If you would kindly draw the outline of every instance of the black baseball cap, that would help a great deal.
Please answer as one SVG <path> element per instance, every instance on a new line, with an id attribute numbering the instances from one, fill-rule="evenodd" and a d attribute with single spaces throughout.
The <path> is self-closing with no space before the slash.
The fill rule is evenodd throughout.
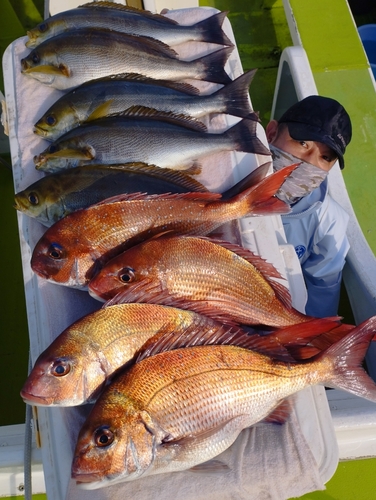
<path id="1" fill-rule="evenodd" d="M 343 156 L 352 136 L 352 129 L 350 117 L 342 105 L 334 99 L 322 96 L 312 95 L 296 103 L 287 110 L 278 121 L 280 123 L 286 123 L 291 137 L 296 140 L 307 141 L 314 141 L 324 143 L 334 151 L 338 157 L 340 168 L 344 169 L 344 161 Z"/>

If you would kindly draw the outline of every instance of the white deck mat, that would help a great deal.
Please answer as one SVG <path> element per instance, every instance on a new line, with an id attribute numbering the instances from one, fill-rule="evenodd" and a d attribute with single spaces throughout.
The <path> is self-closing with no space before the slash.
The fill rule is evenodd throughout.
<path id="1" fill-rule="evenodd" d="M 158 475 L 93 491 L 82 491 L 70 478 L 70 468 L 76 436 L 87 408 L 38 408 L 44 469 L 47 493 L 50 500 L 112 500 L 130 498 L 145 500 L 154 498 L 194 500 L 261 499 L 283 500 L 325 487 L 323 483 L 330 478 L 338 463 L 337 447 L 326 398 L 322 388 L 314 388 L 302 392 L 297 396 L 294 413 L 285 425 L 262 424 L 254 428 L 243 431 L 233 446 L 218 457 L 229 465 L 229 472 L 207 475 L 188 471 L 166 475 Z M 15 190 L 22 190 L 43 175 L 34 168 L 33 157 L 44 149 L 48 143 L 32 133 L 32 126 L 45 110 L 60 96 L 62 92 L 51 89 L 20 73 L 20 59 L 29 52 L 24 45 L 26 38 L 20 38 L 8 47 L 3 60 L 5 86 Z M 33 361 L 61 331 L 77 319 L 101 305 L 86 293 L 48 283 L 36 277 L 30 268 L 30 259 L 33 248 L 45 229 L 38 222 L 18 213 L 28 317 L 31 355 Z M 299 266 L 291 269 L 282 258 L 284 251 L 277 243 L 284 234 L 279 216 L 261 218 L 249 218 L 241 222 L 247 246 L 269 259 L 289 279 L 298 276 L 301 287 L 292 299 L 296 306 L 300 295 L 305 296 Z M 226 153 L 212 156 L 202 161 L 203 173 L 199 179 L 212 191 L 226 189 L 268 158 L 239 153 Z M 168 15 L 188 25 L 213 14 L 216 9 L 197 8 L 171 11 Z M 197 43 L 188 43 L 178 47 L 182 57 L 194 58 L 218 47 Z M 225 68 L 233 79 L 243 72 L 236 47 Z M 222 130 L 239 120 L 219 115 L 209 123 L 211 130 Z M 225 32 L 233 39 L 231 24 L 226 20 L 224 24 Z M 260 138 L 265 141 L 264 129 L 259 126 Z M 208 83 L 208 92 L 217 86 Z"/>

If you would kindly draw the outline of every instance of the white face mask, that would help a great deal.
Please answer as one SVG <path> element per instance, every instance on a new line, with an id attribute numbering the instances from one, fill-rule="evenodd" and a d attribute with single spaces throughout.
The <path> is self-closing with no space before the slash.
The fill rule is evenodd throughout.
<path id="1" fill-rule="evenodd" d="M 272 145 L 269 145 L 273 160 L 273 167 L 274 171 L 277 171 L 284 167 L 295 163 L 299 163 L 299 165 L 284 182 L 276 194 L 277 197 L 290 205 L 295 203 L 312 192 L 315 189 L 324 181 L 327 176 L 328 172 L 323 170 L 316 166 L 299 159 L 293 155 L 282 150 Z"/>

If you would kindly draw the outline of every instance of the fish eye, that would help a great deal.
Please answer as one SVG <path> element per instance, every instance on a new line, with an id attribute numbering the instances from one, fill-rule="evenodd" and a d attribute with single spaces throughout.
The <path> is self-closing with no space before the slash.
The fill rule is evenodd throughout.
<path id="1" fill-rule="evenodd" d="M 119 272 L 118 276 L 120 281 L 125 284 L 130 283 L 135 280 L 136 277 L 134 269 L 133 269 L 129 267 L 125 267 Z"/>
<path id="2" fill-rule="evenodd" d="M 52 259 L 57 260 L 62 259 L 64 255 L 63 247 L 60 245 L 56 243 L 52 243 L 49 248 L 48 250 L 48 254 Z"/>
<path id="3" fill-rule="evenodd" d="M 33 52 L 32 56 L 31 58 L 34 64 L 38 64 L 40 62 L 40 58 L 38 53 L 37 52 Z"/>
<path id="4" fill-rule="evenodd" d="M 96 430 L 94 434 L 94 438 L 95 444 L 99 447 L 105 447 L 110 445 L 114 440 L 114 433 L 110 430 L 108 426 L 102 426 Z"/>
<path id="5" fill-rule="evenodd" d="M 55 125 L 56 123 L 56 117 L 52 114 L 46 116 L 45 121 L 49 126 Z"/>
<path id="6" fill-rule="evenodd" d="M 31 204 L 35 206 L 38 205 L 39 201 L 37 194 L 35 192 L 31 192 L 28 196 L 28 199 Z"/>
<path id="7" fill-rule="evenodd" d="M 52 144 L 53 145 L 50 145 L 48 149 L 48 153 L 52 153 L 51 154 L 55 153 L 58 149 L 56 145 Z"/>
<path id="8" fill-rule="evenodd" d="M 66 375 L 70 372 L 71 368 L 71 364 L 66 361 L 61 359 L 54 362 L 51 368 L 51 374 L 57 377 L 61 377 Z"/>
<path id="9" fill-rule="evenodd" d="M 48 24 L 44 22 L 45 23 L 40 23 L 38 27 L 40 32 L 42 33 L 47 31 L 48 27 Z"/>

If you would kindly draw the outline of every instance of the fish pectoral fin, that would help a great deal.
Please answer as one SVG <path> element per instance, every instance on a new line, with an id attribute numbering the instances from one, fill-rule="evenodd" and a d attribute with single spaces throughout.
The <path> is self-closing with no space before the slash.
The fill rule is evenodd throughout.
<path id="1" fill-rule="evenodd" d="M 201 464 L 199 464 L 190 468 L 189 471 L 193 472 L 206 473 L 204 474 L 213 473 L 222 473 L 227 472 L 231 470 L 229 466 L 223 462 L 219 460 L 215 460 L 214 459 L 208 461 Z"/>
<path id="2" fill-rule="evenodd" d="M 33 67 L 28 68 L 22 71 L 25 73 L 41 73 L 51 75 L 57 75 L 61 76 L 62 75 L 68 77 L 70 76 L 70 71 L 69 67 L 62 63 L 58 66 L 48 65 L 41 65 Z"/>
<path id="3" fill-rule="evenodd" d="M 189 168 L 185 169 L 185 173 L 192 176 L 197 175 L 199 175 L 202 171 L 202 166 L 199 162 L 195 160 L 191 166 Z"/>
<path id="4" fill-rule="evenodd" d="M 100 118 L 108 116 L 110 114 L 109 111 L 111 106 L 114 101 L 115 100 L 111 99 L 105 102 L 104 102 L 97 107 L 96 108 L 88 117 L 85 121 L 85 122 L 89 122 Z"/>
<path id="5" fill-rule="evenodd" d="M 195 434 L 186 435 L 186 436 L 178 438 L 172 438 L 166 437 L 161 444 L 166 445 L 170 445 L 187 446 L 185 445 L 194 446 L 196 442 L 198 446 L 202 446 L 202 441 L 207 441 L 217 434 L 231 422 L 235 419 L 239 418 L 239 416 L 236 416 L 225 421 L 216 426 L 211 427 L 204 430 Z"/>
<path id="6" fill-rule="evenodd" d="M 75 159 L 84 160 L 91 160 L 95 158 L 95 151 L 93 147 L 88 145 L 80 149 L 64 149 L 57 151 L 53 153 L 48 153 L 44 156 L 50 158 L 58 157 Z"/>

